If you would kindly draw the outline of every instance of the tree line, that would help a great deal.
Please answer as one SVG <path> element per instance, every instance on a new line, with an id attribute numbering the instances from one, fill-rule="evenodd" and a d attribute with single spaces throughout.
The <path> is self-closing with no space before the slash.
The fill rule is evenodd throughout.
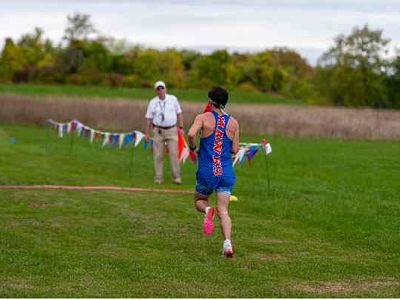
<path id="1" fill-rule="evenodd" d="M 57 45 L 45 37 L 42 29 L 36 27 L 33 33 L 26 33 L 16 41 L 7 37 L 0 55 L 0 81 L 19 83 L 24 82 L 87 85 L 105 85 L 115 87 L 151 87 L 154 81 L 161 78 L 172 88 L 207 88 L 218 85 L 237 90 L 273 93 L 317 104 L 327 104 L 341 106 L 366 106 L 384 108 L 400 108 L 400 52 L 389 55 L 389 39 L 385 38 L 381 30 L 372 30 L 366 25 L 361 28 L 355 27 L 349 35 L 341 35 L 336 38 L 332 46 L 321 56 L 316 67 L 311 66 L 297 51 L 286 48 L 274 48 L 254 53 L 229 53 L 226 49 L 216 50 L 209 54 L 204 54 L 191 50 L 179 50 L 172 48 L 162 50 L 143 47 L 139 45 L 129 46 L 126 42 L 104 37 L 98 34 L 88 14 L 77 13 L 67 17 L 68 21 L 63 41 Z"/>

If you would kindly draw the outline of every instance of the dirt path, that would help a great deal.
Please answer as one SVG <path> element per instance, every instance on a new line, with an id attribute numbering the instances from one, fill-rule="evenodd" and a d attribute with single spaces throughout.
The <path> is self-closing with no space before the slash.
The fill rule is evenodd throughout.
<path id="1" fill-rule="evenodd" d="M 54 185 L 0 185 L 0 190 L 60 190 L 105 190 L 109 191 L 132 192 L 150 192 L 161 193 L 184 194 L 193 194 L 193 191 L 188 190 L 168 189 L 154 189 L 150 188 L 128 187 L 106 186 L 76 186 Z"/>

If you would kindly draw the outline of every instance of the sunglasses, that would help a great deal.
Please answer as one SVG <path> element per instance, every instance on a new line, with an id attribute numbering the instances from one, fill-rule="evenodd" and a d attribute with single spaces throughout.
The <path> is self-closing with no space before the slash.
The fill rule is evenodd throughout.
<path id="1" fill-rule="evenodd" d="M 163 90 L 165 88 L 161 86 L 160 86 L 155 89 L 157 90 Z"/>

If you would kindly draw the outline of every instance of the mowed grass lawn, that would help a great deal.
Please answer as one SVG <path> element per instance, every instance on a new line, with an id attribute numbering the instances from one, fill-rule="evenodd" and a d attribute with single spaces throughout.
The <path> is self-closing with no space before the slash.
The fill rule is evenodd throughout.
<path id="1" fill-rule="evenodd" d="M 0 83 L 0 94 L 9 93 L 34 96 L 67 96 L 81 98 L 92 98 L 117 99 L 148 100 L 156 96 L 152 87 L 146 88 L 109 87 L 103 86 L 88 86 L 66 85 L 26 84 L 14 84 Z M 230 90 L 230 103 L 275 104 L 304 105 L 306 104 L 304 100 L 287 98 L 279 95 L 268 94 L 255 91 L 250 92 Z M 208 90 L 196 89 L 182 89 L 170 88 L 167 92 L 176 95 L 181 101 L 200 102 L 204 103 L 207 99 L 207 94 Z"/>
<path id="2" fill-rule="evenodd" d="M 230 205 L 233 223 L 234 259 L 225 259 L 221 255 L 222 238 L 218 228 L 210 238 L 203 236 L 201 229 L 202 216 L 194 210 L 191 196 L 157 193 L 134 193 L 95 191 L 54 191 L 0 190 L 0 297 L 268 297 L 400 297 L 400 146 L 398 142 L 345 141 L 318 139 L 297 139 L 268 136 L 273 149 L 269 162 L 270 186 L 268 190 L 265 158 L 258 153 L 250 167 L 247 163 L 236 168 L 237 182 L 233 192 L 241 200 Z M 107 185 L 153 187 L 151 154 L 140 145 L 133 153 L 130 149 L 103 148 L 79 137 L 58 139 L 53 131 L 46 128 L 0 125 L 0 184 L 40 184 Z M 182 168 L 184 184 L 178 187 L 167 181 L 162 187 L 185 189 L 193 188 L 195 167 L 189 160 Z M 258 142 L 262 137 L 243 137 L 241 141 Z M 130 162 L 133 170 L 129 175 Z"/>

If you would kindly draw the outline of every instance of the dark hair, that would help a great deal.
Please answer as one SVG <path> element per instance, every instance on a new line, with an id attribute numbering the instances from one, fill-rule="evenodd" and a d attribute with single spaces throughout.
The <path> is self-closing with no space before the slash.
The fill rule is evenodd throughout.
<path id="1" fill-rule="evenodd" d="M 229 95 L 227 91 L 223 88 L 221 87 L 214 87 L 208 92 L 208 96 L 214 106 L 218 108 L 224 108 L 228 101 Z"/>

